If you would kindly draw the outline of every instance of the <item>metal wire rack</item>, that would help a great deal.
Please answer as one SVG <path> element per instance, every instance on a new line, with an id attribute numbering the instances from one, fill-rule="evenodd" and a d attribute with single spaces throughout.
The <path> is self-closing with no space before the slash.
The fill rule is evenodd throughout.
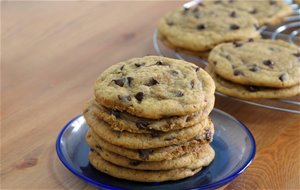
<path id="1" fill-rule="evenodd" d="M 292 7 L 294 11 L 292 15 L 285 18 L 283 22 L 278 25 L 270 27 L 263 26 L 259 29 L 263 37 L 263 38 L 280 39 L 284 40 L 295 45 L 300 46 L 300 6 L 294 3 L 290 0 L 285 1 Z M 228 96 L 223 94 L 219 92 L 216 92 L 217 95 L 221 96 L 241 102 L 260 107 L 281 111 L 298 114 L 300 114 L 300 95 L 294 97 L 281 99 L 268 99 L 252 100 L 250 101 Z M 154 48 L 157 53 L 162 56 L 171 57 L 195 63 L 201 67 L 205 67 L 207 65 L 207 61 L 198 57 L 189 55 L 179 52 L 177 52 L 164 46 L 158 39 L 158 32 L 159 31 L 155 30 L 153 36 L 153 42 Z M 197 4 L 202 0 L 195 0 L 187 3 L 182 6 L 188 8 Z"/>

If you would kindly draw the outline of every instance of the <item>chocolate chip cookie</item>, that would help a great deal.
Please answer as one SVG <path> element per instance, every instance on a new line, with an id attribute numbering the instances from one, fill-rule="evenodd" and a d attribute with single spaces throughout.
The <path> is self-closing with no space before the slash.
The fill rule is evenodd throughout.
<path id="1" fill-rule="evenodd" d="M 151 133 L 154 131 L 152 130 L 166 132 L 168 131 L 180 129 L 192 126 L 200 122 L 204 119 L 206 119 L 213 108 L 213 104 L 208 104 L 207 107 L 200 111 L 188 115 L 182 116 L 169 117 L 156 120 L 137 117 L 130 114 L 113 109 L 106 108 L 102 106 L 95 101 L 91 99 L 91 108 L 96 116 L 100 119 L 106 122 L 110 125 L 113 130 L 122 131 L 126 131 L 134 133 Z M 212 95 L 211 99 L 215 98 Z M 210 101 L 213 102 L 213 100 Z"/>
<path id="2" fill-rule="evenodd" d="M 128 158 L 130 159 L 142 161 L 154 161 L 171 160 L 184 155 L 188 153 L 192 153 L 200 148 L 203 143 L 201 140 L 197 140 L 197 136 L 191 140 L 180 144 L 165 147 L 150 149 L 129 149 L 114 145 L 106 141 L 99 137 L 96 133 L 89 129 L 86 136 L 86 141 L 90 147 L 94 147 L 95 150 L 103 148 L 109 151 Z M 209 131 L 207 131 L 206 136 L 208 138 L 212 138 L 212 133 Z"/>
<path id="3" fill-rule="evenodd" d="M 242 0 L 217 0 L 213 1 L 207 1 L 203 4 L 209 6 L 209 4 L 215 4 L 224 5 L 224 6 L 237 9 L 241 11 L 244 11 L 250 14 L 257 19 L 260 25 L 274 25 L 280 23 L 283 19 L 285 17 L 291 14 L 292 14 L 292 7 L 286 3 L 282 0 L 262 0 L 258 1 Z"/>
<path id="4" fill-rule="evenodd" d="M 182 168 L 170 170 L 153 171 L 145 170 L 138 170 L 121 167 L 104 160 L 101 156 L 94 152 L 90 152 L 89 154 L 89 158 L 90 162 L 96 169 L 101 171 L 102 172 L 115 177 L 134 181 L 147 182 L 159 182 L 171 180 L 177 180 L 185 178 L 191 176 L 195 174 L 201 170 L 201 168 L 196 169 L 192 169 Z"/>
<path id="5" fill-rule="evenodd" d="M 103 106 L 112 108 L 129 113 L 136 116 L 153 119 L 159 119 L 163 117 L 188 115 L 201 110 L 209 104 L 214 104 L 210 101 L 215 89 L 214 83 L 210 76 L 204 70 L 193 64 L 185 61 L 156 56 L 147 56 L 140 58 L 135 58 L 115 64 L 102 73 L 95 83 L 95 91 L 96 101 Z"/>
<path id="6" fill-rule="evenodd" d="M 229 41 L 234 41 L 257 37 L 261 36 L 258 30 L 258 21 L 253 16 L 246 12 L 216 4 L 207 5 L 200 3 L 199 5 L 189 8 L 181 8 L 170 12 L 159 22 L 158 27 L 159 33 L 171 44 L 178 48 L 181 48 L 192 51 L 198 51 L 203 52 L 211 49 L 218 44 Z"/>
<path id="7" fill-rule="evenodd" d="M 262 40 L 264 39 L 255 40 L 251 40 L 231 43 L 227 43 L 221 44 L 214 48 L 211 52 L 208 60 L 210 64 L 214 64 L 215 73 L 223 78 L 235 83 L 254 86 L 261 86 L 279 88 L 291 87 L 300 84 L 300 50 L 296 46 L 280 40 Z"/>
<path id="8" fill-rule="evenodd" d="M 258 86 L 244 85 L 233 83 L 224 79 L 217 75 L 214 71 L 214 65 L 210 64 L 209 64 L 206 69 L 211 75 L 215 81 L 216 86 L 217 90 L 218 91 L 226 95 L 227 95 L 243 99 L 250 99 L 271 98 L 282 98 L 295 96 L 299 94 L 300 94 L 300 84 L 295 85 L 295 86 L 284 88 L 271 88 Z"/>
<path id="9" fill-rule="evenodd" d="M 211 148 L 209 144 L 205 144 L 198 150 L 192 153 L 188 153 L 180 157 L 176 158 L 172 160 L 154 161 L 147 161 L 133 160 L 117 154 L 106 150 L 102 148 L 103 149 L 96 149 L 93 147 L 90 147 L 95 151 L 105 160 L 114 164 L 122 167 L 140 170 L 168 170 L 181 168 L 196 169 L 201 167 L 206 166 L 212 161 L 215 155 L 215 151 Z"/>
<path id="10" fill-rule="evenodd" d="M 203 142 L 211 142 L 214 131 L 213 123 L 208 118 L 190 127 L 165 133 L 161 132 L 153 131 L 153 133 L 147 134 L 141 134 L 125 132 L 115 131 L 111 129 L 109 125 L 105 122 L 97 118 L 89 107 L 84 110 L 84 117 L 87 123 L 99 137 L 115 145 L 131 149 L 143 149 L 156 148 L 168 146 L 185 142 L 192 139 L 196 137 Z M 211 134 L 211 138 L 207 138 L 206 134 L 208 130 Z"/>

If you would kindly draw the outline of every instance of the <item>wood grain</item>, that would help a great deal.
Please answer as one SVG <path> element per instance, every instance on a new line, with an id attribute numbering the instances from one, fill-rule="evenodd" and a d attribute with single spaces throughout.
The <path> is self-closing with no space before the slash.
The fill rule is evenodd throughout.
<path id="1" fill-rule="evenodd" d="M 152 45 L 152 34 L 158 19 L 169 10 L 179 6 L 182 2 L 159 1 L 127 2 L 84 1 L 80 2 L 66 1 L 34 1 L 24 2 L 20 1 L 10 2 L 1 2 L 1 56 L 1 189 L 82 189 L 87 186 L 76 178 L 61 165 L 55 153 L 55 140 L 60 129 L 73 117 L 81 112 L 84 104 L 88 98 L 92 96 L 92 86 L 94 81 L 103 70 L 116 62 L 137 56 L 142 56 L 155 53 Z M 255 137 L 257 145 L 257 152 L 255 160 L 243 174 L 223 189 L 300 189 L 300 119 L 297 115 L 273 111 L 239 103 L 223 98 L 217 98 L 216 106 L 238 118 L 247 125 Z"/>

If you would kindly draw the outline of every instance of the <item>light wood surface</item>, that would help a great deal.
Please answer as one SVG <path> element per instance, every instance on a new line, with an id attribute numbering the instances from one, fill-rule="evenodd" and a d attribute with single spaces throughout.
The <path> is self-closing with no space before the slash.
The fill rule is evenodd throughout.
<path id="1" fill-rule="evenodd" d="M 183 2 L 157 1 L 125 2 L 84 1 L 80 2 L 68 1 L 32 1 L 28 2 L 17 1 L 13 2 L 2 2 L 1 15 L 1 120 L 1 189 L 84 189 L 86 185 L 64 168 L 58 159 L 55 150 L 55 140 L 62 127 L 72 118 L 80 113 L 84 104 L 92 95 L 92 85 L 97 76 L 107 67 L 119 61 L 133 57 L 151 54 L 155 54 L 152 43 L 152 34 L 158 20 L 167 11 L 178 6 Z M 269 110 L 248 105 L 222 98 L 217 98 L 216 107 L 228 112 L 246 124 L 253 134 L 257 143 L 257 153 L 254 161 L 247 170 L 224 189 L 228 190 L 235 189 L 300 189 L 300 119 L 298 115 Z"/>

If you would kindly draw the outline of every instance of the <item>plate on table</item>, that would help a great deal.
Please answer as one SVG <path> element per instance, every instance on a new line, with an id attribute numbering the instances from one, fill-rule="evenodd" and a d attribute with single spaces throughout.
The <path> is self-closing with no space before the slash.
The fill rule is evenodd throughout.
<path id="1" fill-rule="evenodd" d="M 58 156 L 65 167 L 75 175 L 91 185 L 101 189 L 134 189 L 153 190 L 170 189 L 174 190 L 181 189 L 214 189 L 222 186 L 233 180 L 249 166 L 255 156 L 256 148 L 255 141 L 252 135 L 245 125 L 230 115 L 218 109 L 214 109 L 210 115 L 213 121 L 215 128 L 214 140 L 211 144 L 216 153 L 215 158 L 212 163 L 197 174 L 191 177 L 176 181 L 171 181 L 156 183 L 144 183 L 131 181 L 115 178 L 96 170 L 93 166 L 89 164 L 88 157 L 89 148 L 85 141 L 85 137 L 88 127 L 84 118 L 82 115 L 80 115 L 71 120 L 60 132 L 56 142 L 56 149 Z"/>

